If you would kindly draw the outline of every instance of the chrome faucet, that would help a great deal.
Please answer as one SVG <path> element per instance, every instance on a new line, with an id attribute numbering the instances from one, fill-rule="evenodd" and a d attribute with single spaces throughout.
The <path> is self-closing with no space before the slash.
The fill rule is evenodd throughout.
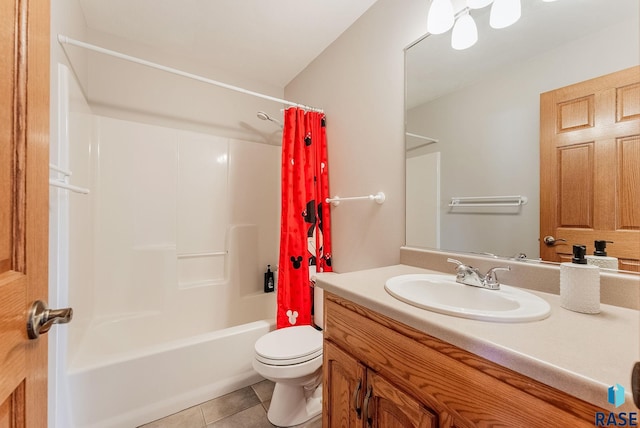
<path id="1" fill-rule="evenodd" d="M 503 271 L 501 270 L 511 271 L 510 267 L 493 267 L 484 275 L 481 274 L 478 269 L 464 264 L 459 260 L 448 258 L 447 261 L 456 264 L 456 282 L 463 284 L 492 290 L 496 290 L 500 288 L 500 284 L 497 279 L 496 271 Z"/>
<path id="2" fill-rule="evenodd" d="M 524 253 L 520 252 L 515 254 L 510 258 L 513 260 L 527 260 L 527 255 Z"/>

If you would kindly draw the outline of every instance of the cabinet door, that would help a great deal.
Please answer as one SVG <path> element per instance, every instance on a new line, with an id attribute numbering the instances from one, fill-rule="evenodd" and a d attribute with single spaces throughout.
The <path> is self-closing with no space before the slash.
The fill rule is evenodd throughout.
<path id="1" fill-rule="evenodd" d="M 323 416 L 323 428 L 330 428 L 346 427 L 353 428 L 362 427 L 362 404 L 366 380 L 365 376 L 366 372 L 365 367 L 354 358 L 330 342 L 325 341 L 324 348 L 324 355 Z"/>
<path id="2" fill-rule="evenodd" d="M 454 416 L 445 411 L 440 413 L 439 414 L 439 418 L 440 422 L 439 427 L 442 428 L 465 428 L 469 426 L 469 424 L 462 421 L 457 420 Z M 475 424 L 471 426 L 476 426 Z"/>
<path id="3" fill-rule="evenodd" d="M 367 373 L 368 385 L 363 408 L 367 427 L 388 428 L 437 428 L 437 416 L 431 412 L 414 399 L 398 389 L 376 373 L 370 371 Z"/>

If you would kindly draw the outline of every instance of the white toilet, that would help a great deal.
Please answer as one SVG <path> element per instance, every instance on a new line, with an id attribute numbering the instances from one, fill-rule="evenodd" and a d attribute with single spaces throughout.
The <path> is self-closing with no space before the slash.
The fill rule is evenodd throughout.
<path id="1" fill-rule="evenodd" d="M 253 361 L 253 366 L 256 371 L 265 378 L 275 382 L 275 386 L 268 413 L 268 418 L 271 423 L 279 427 L 288 427 L 301 424 L 320 414 L 322 410 L 322 353 L 323 337 L 322 333 L 311 325 L 288 327 L 273 331 L 259 338 L 255 344 L 255 357 Z M 314 290 L 314 318 L 319 325 L 322 320 L 322 290 L 317 287 Z"/>

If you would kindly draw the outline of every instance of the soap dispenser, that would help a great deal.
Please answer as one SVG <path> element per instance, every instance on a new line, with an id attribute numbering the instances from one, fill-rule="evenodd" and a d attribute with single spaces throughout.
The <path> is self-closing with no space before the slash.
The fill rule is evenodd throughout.
<path id="1" fill-rule="evenodd" d="M 586 246 L 582 245 L 573 245 L 573 257 L 571 262 L 565 262 L 560 265 L 560 290 L 561 306 L 572 311 L 590 314 L 595 314 L 600 312 L 600 275 L 598 266 L 587 264 L 586 256 Z"/>
<path id="2" fill-rule="evenodd" d="M 588 264 L 597 266 L 602 269 L 618 269 L 618 259 L 614 257 L 607 256 L 606 247 L 607 243 L 613 243 L 613 241 L 599 240 L 594 240 L 594 247 L 595 249 L 593 255 L 587 255 L 586 258 Z"/>
<path id="3" fill-rule="evenodd" d="M 267 265 L 267 270 L 264 274 L 264 292 L 266 293 L 273 292 L 275 289 L 275 283 L 274 272 L 271 271 L 270 266 L 271 265 Z"/>

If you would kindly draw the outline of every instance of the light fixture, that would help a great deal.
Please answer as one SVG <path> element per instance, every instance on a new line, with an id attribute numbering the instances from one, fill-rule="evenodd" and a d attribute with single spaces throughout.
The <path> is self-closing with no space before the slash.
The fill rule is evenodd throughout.
<path id="1" fill-rule="evenodd" d="M 490 13 L 490 27 L 497 29 L 501 29 L 509 26 L 517 22 L 521 15 L 521 5 L 520 0 L 494 0 Z"/>
<path id="2" fill-rule="evenodd" d="M 454 12 L 451 0 L 433 0 L 429 9 L 427 20 L 427 31 L 432 34 L 441 34 L 451 29 L 454 23 Z"/>
<path id="3" fill-rule="evenodd" d="M 471 9 L 479 9 L 483 8 L 487 6 L 493 2 L 493 0 L 467 0 L 467 6 Z M 552 0 L 544 0 L 547 1 L 554 1 Z"/>
<path id="4" fill-rule="evenodd" d="M 477 25 L 467 10 L 462 15 L 458 17 L 453 28 L 452 34 L 451 45 L 453 49 L 460 50 L 466 49 L 474 45 L 478 39 Z"/>
<path id="5" fill-rule="evenodd" d="M 465 0 L 461 3 L 457 0 L 431 0 L 427 18 L 427 31 L 431 34 L 443 34 L 453 27 L 451 43 L 452 48 L 459 50 L 466 49 L 474 45 L 478 40 L 478 32 L 476 24 L 470 13 L 471 10 L 480 9 L 491 5 L 489 21 L 491 27 L 495 29 L 506 28 L 519 20 L 521 16 L 521 0 Z M 541 0 L 545 2 L 552 2 L 558 0 Z M 454 10 L 454 3 L 458 9 Z"/>

